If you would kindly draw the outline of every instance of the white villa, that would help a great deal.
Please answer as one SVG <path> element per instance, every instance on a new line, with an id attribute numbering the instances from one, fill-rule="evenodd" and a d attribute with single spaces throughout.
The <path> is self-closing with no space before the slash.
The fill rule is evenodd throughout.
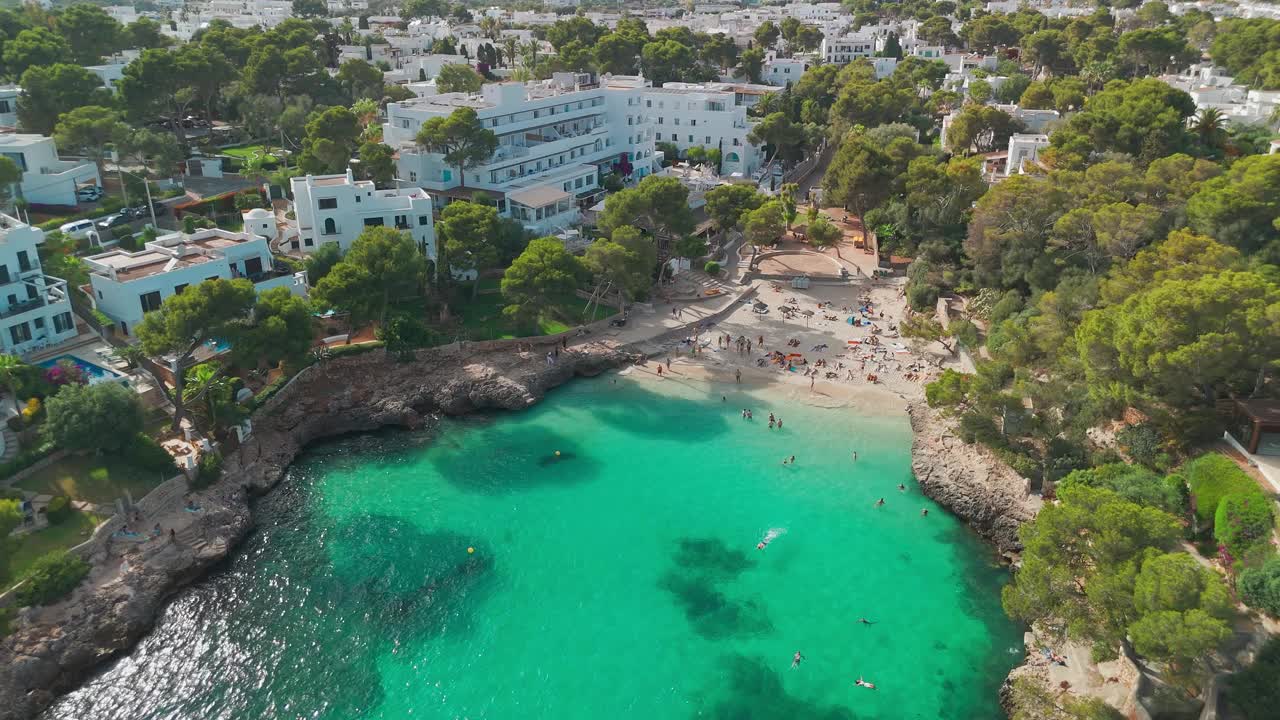
<path id="1" fill-rule="evenodd" d="M 73 206 L 77 204 L 76 191 L 78 187 L 100 185 L 100 180 L 97 166 L 91 162 L 60 160 L 53 139 L 42 135 L 17 133 L 13 134 L 0 134 L 0 155 L 14 161 L 23 172 L 18 195 L 32 204 Z"/>
<path id="2" fill-rule="evenodd" d="M 283 249 L 295 253 L 311 253 L 325 243 L 337 243 L 345 252 L 366 227 L 379 226 L 392 227 L 409 232 L 429 260 L 437 257 L 432 198 L 422 188 L 412 187 L 384 190 L 378 190 L 372 181 L 356 180 L 349 168 L 345 175 L 305 176 L 291 179 L 297 236 L 283 238 Z"/>
<path id="3" fill-rule="evenodd" d="M 190 235 L 179 232 L 161 236 L 149 243 L 140 251 L 113 250 L 83 259 L 90 272 L 90 289 L 94 306 L 113 320 L 122 336 L 130 336 L 145 313 L 158 309 L 163 300 L 205 280 L 244 278 L 251 280 L 259 292 L 278 287 L 287 287 L 297 295 L 306 294 L 306 273 L 279 272 L 275 270 L 267 239 L 255 234 L 206 228 Z"/>
<path id="4" fill-rule="evenodd" d="M 7 215 L 0 215 L 0 348 L 6 354 L 21 355 L 76 337 L 77 333 L 65 280 L 44 275 L 36 247 L 44 241 L 44 232 Z"/>

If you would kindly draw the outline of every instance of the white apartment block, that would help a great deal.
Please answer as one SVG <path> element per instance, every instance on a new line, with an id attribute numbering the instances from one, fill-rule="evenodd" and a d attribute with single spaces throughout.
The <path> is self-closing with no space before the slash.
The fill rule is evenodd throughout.
<path id="1" fill-rule="evenodd" d="M 876 36 L 868 33 L 851 35 L 840 37 L 824 37 L 819 49 L 819 53 L 825 64 L 845 65 L 859 58 L 872 56 L 876 51 Z"/>
<path id="2" fill-rule="evenodd" d="M 6 128 L 11 129 L 16 127 L 18 123 L 17 116 L 17 104 L 18 98 L 22 91 L 19 85 L 0 85 L 0 128 Z"/>
<path id="3" fill-rule="evenodd" d="M 409 186 L 425 188 L 443 204 L 450 199 L 470 199 L 477 191 L 492 198 L 503 215 L 521 220 L 531 231 L 548 233 L 567 228 L 581 219 L 581 207 L 597 200 L 601 176 L 616 170 L 634 180 L 652 173 L 656 166 L 653 126 L 643 101 L 649 89 L 642 78 L 606 75 L 598 80 L 588 74 L 557 73 L 551 80 L 525 84 L 515 82 L 486 84 L 479 94 L 447 93 L 388 104 L 383 141 L 399 151 L 397 178 Z M 461 107 L 474 109 L 481 124 L 498 135 L 498 148 L 489 161 L 466 170 L 465 178 L 439 154 L 425 152 L 414 140 L 423 123 L 431 118 L 448 116 Z"/>
<path id="4" fill-rule="evenodd" d="M 44 239 L 44 232 L 12 217 L 0 214 L 0 349 L 6 354 L 20 355 L 73 338 L 78 333 L 73 317 L 66 281 L 43 274 L 37 249 Z"/>
<path id="5" fill-rule="evenodd" d="M 114 250 L 85 258 L 84 262 L 89 271 L 91 295 L 95 307 L 113 320 L 122 336 L 131 336 L 145 314 L 159 308 L 164 300 L 206 280 L 245 278 L 253 282 L 256 290 L 261 292 L 277 287 L 288 287 L 294 294 L 306 295 L 306 274 L 275 269 L 266 238 L 254 233 L 207 229 L 192 234 L 176 233 L 160 236 L 136 252 Z"/>
<path id="6" fill-rule="evenodd" d="M 118 63 L 114 63 L 91 66 L 85 66 L 84 69 L 89 71 L 100 78 L 104 87 L 114 92 L 118 83 L 123 77 L 123 73 L 127 63 Z"/>
<path id="7" fill-rule="evenodd" d="M 747 138 L 754 124 L 747 116 L 747 108 L 757 103 L 766 94 L 779 91 L 776 87 L 725 83 L 690 84 L 682 83 L 669 83 L 659 88 L 647 88 L 644 92 L 644 110 L 649 116 L 654 134 L 654 142 L 674 143 L 682 154 L 694 145 L 721 151 L 721 174 L 750 177 L 760 169 L 764 159 L 760 148 L 751 144 Z"/>
<path id="8" fill-rule="evenodd" d="M 380 226 L 389 227 L 408 232 L 429 260 L 437 258 L 432 199 L 423 189 L 412 187 L 378 191 L 372 181 L 355 179 L 349 168 L 345 175 L 308 176 L 291 178 L 291 183 L 297 235 L 285 239 L 285 250 L 309 255 L 325 243 L 337 243 L 344 253 L 366 228 Z"/>
<path id="9" fill-rule="evenodd" d="M 1061 116 L 1056 110 L 1021 108 L 1017 105 L 992 104 L 992 106 L 1006 113 L 1019 122 L 1027 133 L 1026 137 L 1046 135 L 1051 128 L 1051 124 L 1059 120 Z M 961 110 L 957 109 L 942 118 L 940 137 L 944 150 L 951 150 L 947 137 L 950 126 Z"/>
<path id="10" fill-rule="evenodd" d="M 1188 93 L 1198 110 L 1215 109 L 1221 112 L 1229 123 L 1241 125 L 1254 124 L 1268 124 L 1280 103 L 1280 91 L 1253 90 L 1242 84 L 1237 84 L 1232 76 L 1226 75 L 1224 70 L 1207 63 L 1192 65 L 1185 75 L 1165 75 L 1160 78 L 1171 86 Z"/>
<path id="11" fill-rule="evenodd" d="M 41 134 L 0 134 L 0 155 L 14 161 L 23 172 L 18 196 L 35 205 L 53 205 L 76 206 L 76 191 L 78 187 L 100 185 L 100 179 L 96 165 L 91 162 L 59 160 L 54 140 Z"/>

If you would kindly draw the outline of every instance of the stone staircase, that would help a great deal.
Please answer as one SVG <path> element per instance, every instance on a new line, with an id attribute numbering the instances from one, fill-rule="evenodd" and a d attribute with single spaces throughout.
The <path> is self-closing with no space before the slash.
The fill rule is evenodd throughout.
<path id="1" fill-rule="evenodd" d="M 179 545 L 185 548 L 189 548 L 195 553 L 199 553 L 207 545 L 200 528 L 200 522 L 194 521 L 186 526 L 176 531 L 176 538 Z"/>
<path id="2" fill-rule="evenodd" d="M 721 296 L 733 293 L 734 289 L 722 281 L 712 277 L 701 271 L 691 270 L 680 273 L 674 280 L 674 296 L 679 299 L 701 299 Z"/>
<path id="3" fill-rule="evenodd" d="M 0 437 L 3 441 L 3 450 L 0 454 L 0 463 L 6 463 L 12 460 L 18 455 L 20 447 L 17 434 L 6 426 L 0 426 Z"/>

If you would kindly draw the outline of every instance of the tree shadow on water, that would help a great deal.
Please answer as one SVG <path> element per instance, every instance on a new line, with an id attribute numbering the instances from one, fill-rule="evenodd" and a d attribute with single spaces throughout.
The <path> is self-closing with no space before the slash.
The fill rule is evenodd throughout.
<path id="1" fill-rule="evenodd" d="M 706 638 L 716 639 L 769 632 L 773 629 L 763 606 L 753 600 L 739 601 L 730 598 L 716 588 L 713 580 L 702 574 L 685 574 L 671 570 L 660 578 L 658 584 L 660 588 L 669 592 L 685 614 L 694 631 Z"/>
<path id="2" fill-rule="evenodd" d="M 686 537 L 679 540 L 677 544 L 678 550 L 674 560 L 678 566 L 692 572 L 699 572 L 730 579 L 755 566 L 756 560 L 744 551 L 732 548 L 719 538 L 694 538 Z"/>
<path id="3" fill-rule="evenodd" d="M 759 658 L 733 654 L 723 658 L 720 675 L 724 683 L 710 691 L 708 698 L 691 716 L 703 720 L 792 720 L 802 718 L 806 720 L 859 720 L 849 708 L 823 705 L 798 698 L 786 692 L 779 673 Z"/>
<path id="4" fill-rule="evenodd" d="M 592 417 L 606 424 L 635 435 L 693 443 L 706 442 L 726 433 L 729 429 L 718 397 L 712 402 L 656 393 L 632 384 L 623 391 L 593 393 L 589 405 Z"/>
<path id="5" fill-rule="evenodd" d="M 595 480 L 601 473 L 603 466 L 583 450 L 581 444 L 569 436 L 546 428 L 524 423 L 498 423 L 474 429 L 465 442 L 442 444 L 432 449 L 428 456 L 444 479 L 461 490 L 486 494 L 497 494 L 520 491 L 548 485 L 567 485 Z"/>

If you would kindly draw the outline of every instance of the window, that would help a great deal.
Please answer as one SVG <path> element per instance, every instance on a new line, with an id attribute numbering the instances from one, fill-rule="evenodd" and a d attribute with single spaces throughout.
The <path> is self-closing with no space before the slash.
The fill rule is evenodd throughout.
<path id="1" fill-rule="evenodd" d="M 427 226 L 431 224 L 431 217 L 428 215 L 419 215 L 418 218 L 418 226 Z"/>
<path id="2" fill-rule="evenodd" d="M 183 291 L 188 287 L 188 283 L 184 283 L 175 286 L 174 290 L 174 294 L 177 295 L 182 294 Z"/>
<path id="3" fill-rule="evenodd" d="M 739 146 L 741 141 L 737 138 L 733 138 L 732 143 L 733 146 Z"/>
<path id="4" fill-rule="evenodd" d="M 697 124 L 697 120 L 695 119 L 691 119 L 690 124 L 692 126 L 696 126 Z"/>
<path id="5" fill-rule="evenodd" d="M 139 296 L 141 306 L 143 313 L 155 311 L 159 309 L 161 305 L 161 295 L 159 291 L 153 291 Z"/>
<path id="6" fill-rule="evenodd" d="M 633 124 L 633 120 L 632 116 L 627 118 L 628 122 L 628 126 L 632 126 Z"/>
<path id="7" fill-rule="evenodd" d="M 304 239 L 304 246 L 309 247 L 310 247 L 314 246 L 314 242 L 312 238 L 308 238 Z"/>
<path id="8" fill-rule="evenodd" d="M 27 251 L 19 251 L 17 254 L 20 272 L 25 272 L 31 269 L 31 263 Z"/>
<path id="9" fill-rule="evenodd" d="M 8 269 L 6 265 L 0 265 L 0 284 L 7 284 L 10 280 Z"/>
<path id="10" fill-rule="evenodd" d="M 404 230 L 405 229 L 409 229 L 408 215 L 396 215 L 394 218 L 394 223 L 396 228 Z"/>
<path id="11" fill-rule="evenodd" d="M 37 329 L 43 329 L 45 326 L 45 322 L 44 318 L 38 317 L 33 320 L 34 326 Z"/>
<path id="12" fill-rule="evenodd" d="M 357 195 L 355 197 L 355 201 L 357 204 L 361 202 L 361 196 Z"/>
<path id="13" fill-rule="evenodd" d="M 54 328 L 56 333 L 62 333 L 74 328 L 74 322 L 70 312 L 65 312 L 54 316 Z"/>
<path id="14" fill-rule="evenodd" d="M 410 182 L 416 182 L 417 178 L 416 171 L 410 171 L 409 174 L 409 178 Z"/>
<path id="15" fill-rule="evenodd" d="M 711 136 L 705 136 L 704 142 L 706 145 L 710 145 L 712 140 Z"/>
<path id="16" fill-rule="evenodd" d="M 652 107 L 652 102 L 651 100 L 647 100 L 646 103 L 646 107 Z"/>
<path id="17" fill-rule="evenodd" d="M 11 106 L 9 100 L 0 100 L 0 113 L 8 113 L 12 112 Z"/>
<path id="18" fill-rule="evenodd" d="M 406 129 L 410 128 L 410 121 L 407 119 L 401 119 L 400 121 L 401 125 L 400 125 L 402 129 Z"/>
<path id="19" fill-rule="evenodd" d="M 32 337 L 27 323 L 24 322 L 9 328 L 12 342 L 15 346 L 30 341 Z"/>
<path id="20" fill-rule="evenodd" d="M 261 274 L 263 271 L 263 263 L 261 257 L 253 257 L 245 260 L 244 263 L 244 271 L 246 276 L 252 277 Z"/>
<path id="21" fill-rule="evenodd" d="M 442 170 L 442 181 L 447 182 L 451 181 L 452 175 L 451 170 Z"/>
<path id="22" fill-rule="evenodd" d="M 584 182 L 584 178 L 577 178 L 574 182 L 575 189 L 579 189 L 583 187 Z"/>
<path id="23" fill-rule="evenodd" d="M 322 210 L 337 209 L 337 198 L 320 198 L 318 201 L 318 208 Z"/>
<path id="24" fill-rule="evenodd" d="M 658 124 L 660 125 L 664 124 L 664 117 L 661 117 L 661 115 L 658 119 Z"/>
<path id="25" fill-rule="evenodd" d="M 16 153 L 6 152 L 4 153 L 0 153 L 0 156 L 6 157 L 14 161 L 25 173 L 28 169 L 25 156 L 23 153 Z"/>
<path id="26" fill-rule="evenodd" d="M 336 224 L 335 220 L 332 218 L 326 218 L 324 221 L 322 234 L 327 235 L 332 235 L 337 233 Z"/>
<path id="27" fill-rule="evenodd" d="M 374 217 L 370 218 L 365 218 L 363 222 L 365 227 L 377 227 L 384 226 L 384 219 L 381 217 Z"/>
<path id="28" fill-rule="evenodd" d="M 681 125 L 680 118 L 679 119 L 678 117 L 673 119 L 673 124 L 677 126 Z"/>
<path id="29" fill-rule="evenodd" d="M 694 141 L 694 136 L 692 135 L 688 135 L 688 142 L 692 144 Z"/>
<path id="30" fill-rule="evenodd" d="M 571 190 L 571 182 L 565 181 L 562 186 L 563 191 L 568 192 Z"/>

